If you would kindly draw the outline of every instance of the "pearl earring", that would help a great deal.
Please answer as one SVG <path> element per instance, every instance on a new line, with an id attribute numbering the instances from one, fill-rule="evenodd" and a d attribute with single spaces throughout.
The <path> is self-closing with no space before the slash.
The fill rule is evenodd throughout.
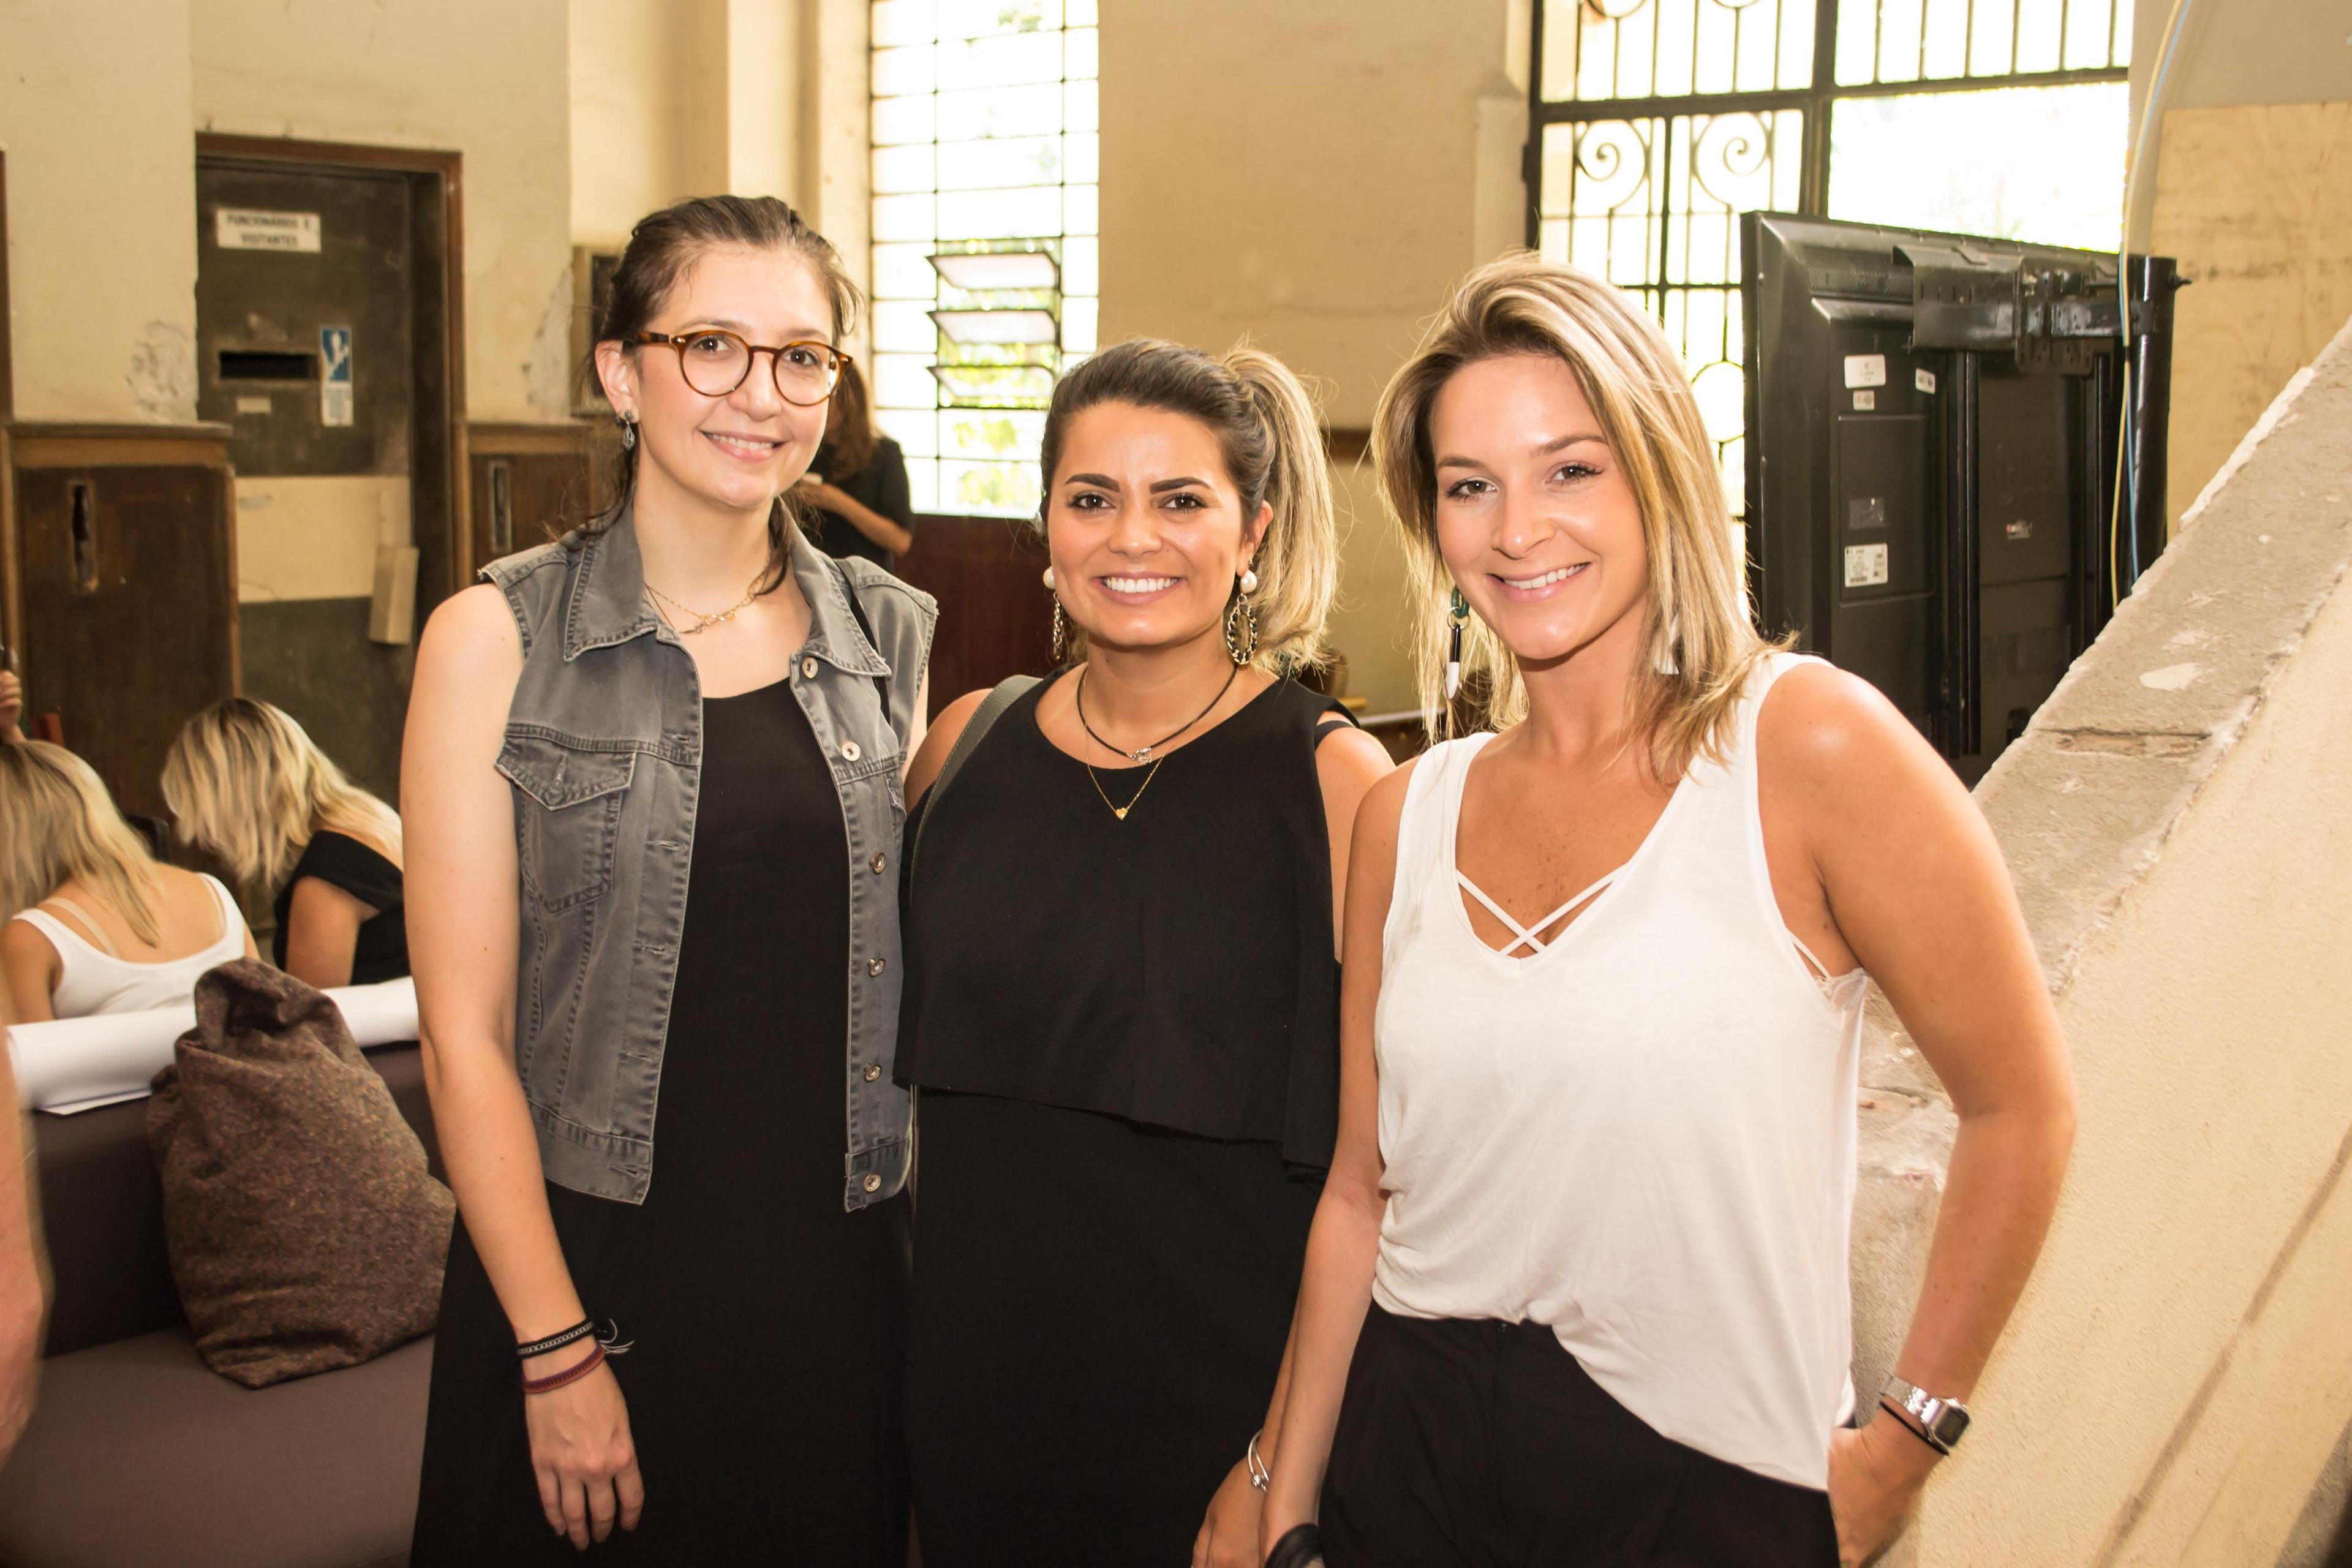
<path id="1" fill-rule="evenodd" d="M 1042 574 L 1043 584 L 1050 591 L 1055 590 L 1056 585 L 1054 571 L 1050 564 L 1044 571 Z"/>
<path id="2" fill-rule="evenodd" d="M 1255 594 L 1260 585 L 1259 575 L 1252 569 L 1245 569 L 1240 575 L 1240 591 L 1244 595 Z"/>

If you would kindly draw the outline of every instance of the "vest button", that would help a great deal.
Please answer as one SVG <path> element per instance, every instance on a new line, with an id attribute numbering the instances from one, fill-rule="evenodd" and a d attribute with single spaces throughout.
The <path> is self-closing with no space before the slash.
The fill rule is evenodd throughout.
<path id="1" fill-rule="evenodd" d="M 883 973 L 886 967 L 886 961 L 880 957 L 876 957 L 869 960 L 867 963 L 867 971 L 870 976 L 878 976 Z"/>
<path id="2" fill-rule="evenodd" d="M 818 662 L 814 657 L 803 657 L 800 668 L 802 676 L 805 679 L 813 679 L 817 675 Z"/>
<path id="3" fill-rule="evenodd" d="M 865 1081 L 869 1083 L 877 1081 L 881 1073 L 878 1064 L 867 1064 L 863 1070 L 863 1077 Z"/>
<path id="4" fill-rule="evenodd" d="M 878 852 L 872 856 L 869 864 L 871 871 L 878 876 L 885 870 L 887 862 L 886 854 Z"/>
<path id="5" fill-rule="evenodd" d="M 882 1184 L 882 1180 L 878 1173 L 869 1173 L 863 1177 L 861 1184 L 865 1192 L 871 1194 L 878 1191 Z"/>
<path id="6" fill-rule="evenodd" d="M 844 741 L 840 747 L 840 752 L 845 759 L 853 763 L 858 760 L 861 755 L 861 749 L 855 741 Z"/>

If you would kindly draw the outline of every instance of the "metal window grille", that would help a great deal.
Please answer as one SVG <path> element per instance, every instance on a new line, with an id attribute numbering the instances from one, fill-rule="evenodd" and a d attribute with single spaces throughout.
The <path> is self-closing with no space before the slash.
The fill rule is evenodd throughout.
<path id="1" fill-rule="evenodd" d="M 877 426 L 903 447 L 916 510 L 1009 515 L 1034 513 L 1038 500 L 1037 448 L 1051 378 L 1094 349 L 1098 285 L 1097 31 L 1096 0 L 878 0 L 872 7 L 874 401 Z M 1034 251 L 1051 257 L 1051 287 L 956 287 L 956 256 Z"/>
<path id="2" fill-rule="evenodd" d="M 1830 207 L 1832 128 L 1839 105 L 1917 95 L 2120 83 L 2128 78 L 2130 13 L 2123 0 L 1535 0 L 1527 243 L 1637 293 L 1657 315 L 1685 360 L 1717 444 L 1734 514 L 1744 510 L 1743 389 L 1737 213 L 1762 206 L 1824 215 Z"/>

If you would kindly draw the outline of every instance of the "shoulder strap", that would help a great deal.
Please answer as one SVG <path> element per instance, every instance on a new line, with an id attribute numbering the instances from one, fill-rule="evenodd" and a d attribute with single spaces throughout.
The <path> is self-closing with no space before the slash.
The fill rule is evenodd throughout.
<path id="1" fill-rule="evenodd" d="M 1015 674 L 996 686 L 976 709 L 959 735 L 923 802 L 913 841 L 907 851 L 908 882 L 910 887 L 917 868 L 921 840 L 943 793 L 995 722 L 1014 703 L 1041 683 L 1040 678 Z"/>
<path id="2" fill-rule="evenodd" d="M 121 955 L 100 924 L 82 905 L 61 894 L 55 894 L 42 902 L 56 905 L 70 912 L 88 928 L 96 946 L 109 957 L 121 963 Z"/>

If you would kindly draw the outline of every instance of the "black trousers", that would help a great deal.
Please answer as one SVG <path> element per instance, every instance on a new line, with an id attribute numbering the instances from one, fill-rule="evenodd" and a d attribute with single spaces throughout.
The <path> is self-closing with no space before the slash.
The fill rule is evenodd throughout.
<path id="1" fill-rule="evenodd" d="M 1348 1377 L 1321 1502 L 1321 1532 L 1330 1568 L 1836 1568 L 1835 1529 L 1825 1493 L 1759 1475 L 1664 1437 L 1602 1391 L 1544 1324 L 1408 1319 L 1371 1306 Z"/>

